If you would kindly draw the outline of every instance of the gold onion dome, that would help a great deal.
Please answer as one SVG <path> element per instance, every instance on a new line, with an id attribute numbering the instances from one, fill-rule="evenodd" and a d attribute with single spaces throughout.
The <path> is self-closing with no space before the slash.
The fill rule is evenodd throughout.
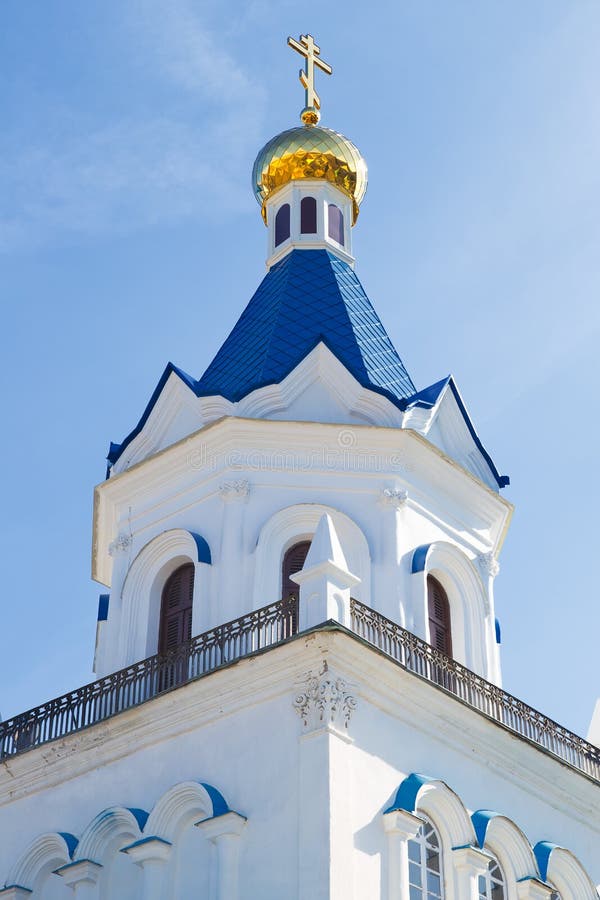
<path id="1" fill-rule="evenodd" d="M 259 153 L 253 167 L 252 179 L 255 196 L 262 209 L 263 218 L 266 224 L 266 201 L 277 191 L 292 180 L 319 179 L 329 181 L 349 196 L 353 202 L 353 225 L 357 219 L 359 207 L 367 189 L 367 167 L 364 159 L 354 144 L 344 136 L 332 130 L 316 125 L 306 124 L 283 132 L 270 140 Z"/>

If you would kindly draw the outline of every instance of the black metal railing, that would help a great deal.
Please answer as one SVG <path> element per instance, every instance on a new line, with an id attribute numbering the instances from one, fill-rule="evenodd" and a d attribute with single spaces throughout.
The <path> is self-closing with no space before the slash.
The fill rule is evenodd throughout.
<path id="1" fill-rule="evenodd" d="M 0 723 L 0 760 L 85 728 L 187 683 L 222 666 L 283 642 L 295 634 L 298 627 L 298 599 L 292 596 L 199 635 L 168 654 L 153 656 Z M 444 689 L 472 708 L 553 754 L 557 758 L 600 782 L 600 750 L 583 739 L 434 648 L 420 638 L 356 600 L 351 600 L 351 629 L 359 637 L 375 647 L 407 670 Z"/>
<path id="2" fill-rule="evenodd" d="M 408 670 L 445 689 L 468 705 L 503 725 L 515 733 L 537 744 L 571 766 L 600 781 L 600 750 L 596 747 L 497 686 L 492 684 L 395 623 L 356 600 L 351 600 L 351 630 Z"/>
<path id="3" fill-rule="evenodd" d="M 297 631 L 298 603 L 296 598 L 290 597 L 215 628 L 179 646 L 176 650 L 164 655 L 155 655 L 0 723 L 0 760 L 107 719 L 119 712 L 136 706 L 160 694 L 173 689 L 229 663 L 286 640 Z"/>

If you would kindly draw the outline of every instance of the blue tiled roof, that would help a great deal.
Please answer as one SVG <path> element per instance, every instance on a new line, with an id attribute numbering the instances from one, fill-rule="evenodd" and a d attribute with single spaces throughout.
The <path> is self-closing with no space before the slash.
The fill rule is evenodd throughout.
<path id="1" fill-rule="evenodd" d="M 364 387 L 377 390 L 396 400 L 414 395 L 415 387 L 355 273 L 349 265 L 326 250 L 294 250 L 271 268 L 223 345 L 199 382 L 196 391 L 198 395 L 220 395 L 235 402 L 259 387 L 281 382 L 321 340 Z"/>
<path id="2" fill-rule="evenodd" d="M 500 488 L 509 483 L 508 477 L 500 475 L 478 437 L 452 378 L 448 377 L 418 392 L 355 273 L 349 265 L 326 250 L 294 250 L 270 269 L 224 343 L 199 381 L 169 362 L 138 424 L 121 444 L 111 443 L 108 457 L 109 467 L 115 463 L 129 444 L 142 430 L 170 375 L 175 374 L 198 396 L 222 396 L 234 403 L 259 387 L 281 382 L 320 342 L 324 343 L 361 385 L 387 397 L 403 411 L 411 406 L 434 407 L 447 387 L 452 390 L 476 445 L 483 454 Z"/>

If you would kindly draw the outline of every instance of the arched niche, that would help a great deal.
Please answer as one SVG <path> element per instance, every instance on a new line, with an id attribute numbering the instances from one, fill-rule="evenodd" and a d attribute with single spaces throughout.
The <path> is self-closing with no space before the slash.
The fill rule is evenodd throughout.
<path id="1" fill-rule="evenodd" d="M 477 810 L 472 817 L 473 823 L 480 848 L 489 851 L 499 862 L 508 883 L 514 883 L 533 877 L 539 877 L 539 871 L 533 850 L 527 838 L 518 826 L 510 818 L 488 810 Z"/>
<path id="2" fill-rule="evenodd" d="M 541 877 L 555 888 L 559 893 L 562 900 L 597 900 L 598 892 L 592 880 L 583 866 L 574 854 L 565 848 L 546 842 L 540 842 L 534 847 L 534 852 L 540 871 Z"/>
<path id="3" fill-rule="evenodd" d="M 77 840 L 73 835 L 65 833 L 46 833 L 36 838 L 27 848 L 10 871 L 6 880 L 6 885 L 18 885 L 33 892 L 40 897 L 50 896 L 52 889 L 56 887 L 54 894 L 59 897 L 63 887 L 66 897 L 70 891 L 61 881 L 59 876 L 53 874 L 55 870 L 69 863 L 77 845 Z"/>
<path id="4" fill-rule="evenodd" d="M 493 662 L 490 658 L 488 629 L 490 615 L 489 598 L 480 576 L 472 562 L 460 548 L 450 542 L 438 541 L 418 547 L 413 553 L 411 562 L 412 600 L 414 620 L 413 631 L 428 640 L 428 604 L 427 577 L 432 576 L 440 583 L 447 595 L 450 607 L 452 645 L 454 658 L 485 678 L 490 678 L 493 673 Z"/>
<path id="5" fill-rule="evenodd" d="M 264 523 L 258 536 L 255 553 L 256 562 L 253 595 L 253 609 L 258 608 L 281 599 L 281 582 L 283 558 L 289 548 L 300 541 L 311 540 L 323 515 L 330 514 L 350 572 L 360 578 L 360 582 L 353 590 L 353 595 L 363 603 L 370 605 L 371 572 L 371 556 L 367 539 L 358 525 L 344 513 L 331 507 L 316 503 L 293 505 L 280 510 Z"/>
<path id="6" fill-rule="evenodd" d="M 209 616 L 209 569 L 211 562 L 211 554 L 207 543 L 201 536 L 182 529 L 170 529 L 150 540 L 140 551 L 132 562 L 125 579 L 121 594 L 122 622 L 121 626 L 120 665 L 124 666 L 145 658 L 157 652 L 162 590 L 169 576 L 181 565 L 191 562 L 195 565 L 192 628 L 192 635 L 201 633 Z"/>
<path id="7" fill-rule="evenodd" d="M 102 867 L 99 871 L 98 890 L 100 900 L 116 897 L 130 898 L 139 892 L 141 884 L 141 871 L 120 851 L 124 846 L 141 838 L 143 828 L 147 819 L 147 813 L 142 810 L 119 807 L 112 807 L 102 811 L 92 820 L 83 833 L 73 858 L 73 862 L 89 860 Z"/>

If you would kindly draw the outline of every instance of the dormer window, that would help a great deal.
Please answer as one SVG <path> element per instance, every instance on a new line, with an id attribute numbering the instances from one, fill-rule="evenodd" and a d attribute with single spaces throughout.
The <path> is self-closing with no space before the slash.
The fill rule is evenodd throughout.
<path id="1" fill-rule="evenodd" d="M 436 649 L 451 657 L 452 652 L 450 608 L 447 594 L 442 586 L 431 574 L 427 578 L 429 629 L 429 643 Z"/>
<path id="2" fill-rule="evenodd" d="M 275 218 L 275 246 L 278 246 L 290 237 L 290 205 L 287 203 L 281 206 L 278 211 Z"/>
<path id="3" fill-rule="evenodd" d="M 304 197 L 301 201 L 301 234 L 317 234 L 317 205 L 315 197 L 308 197 Z"/>
<path id="4" fill-rule="evenodd" d="M 328 204 L 328 237 L 343 246 L 344 244 L 344 224 L 342 211 L 334 204 Z"/>

